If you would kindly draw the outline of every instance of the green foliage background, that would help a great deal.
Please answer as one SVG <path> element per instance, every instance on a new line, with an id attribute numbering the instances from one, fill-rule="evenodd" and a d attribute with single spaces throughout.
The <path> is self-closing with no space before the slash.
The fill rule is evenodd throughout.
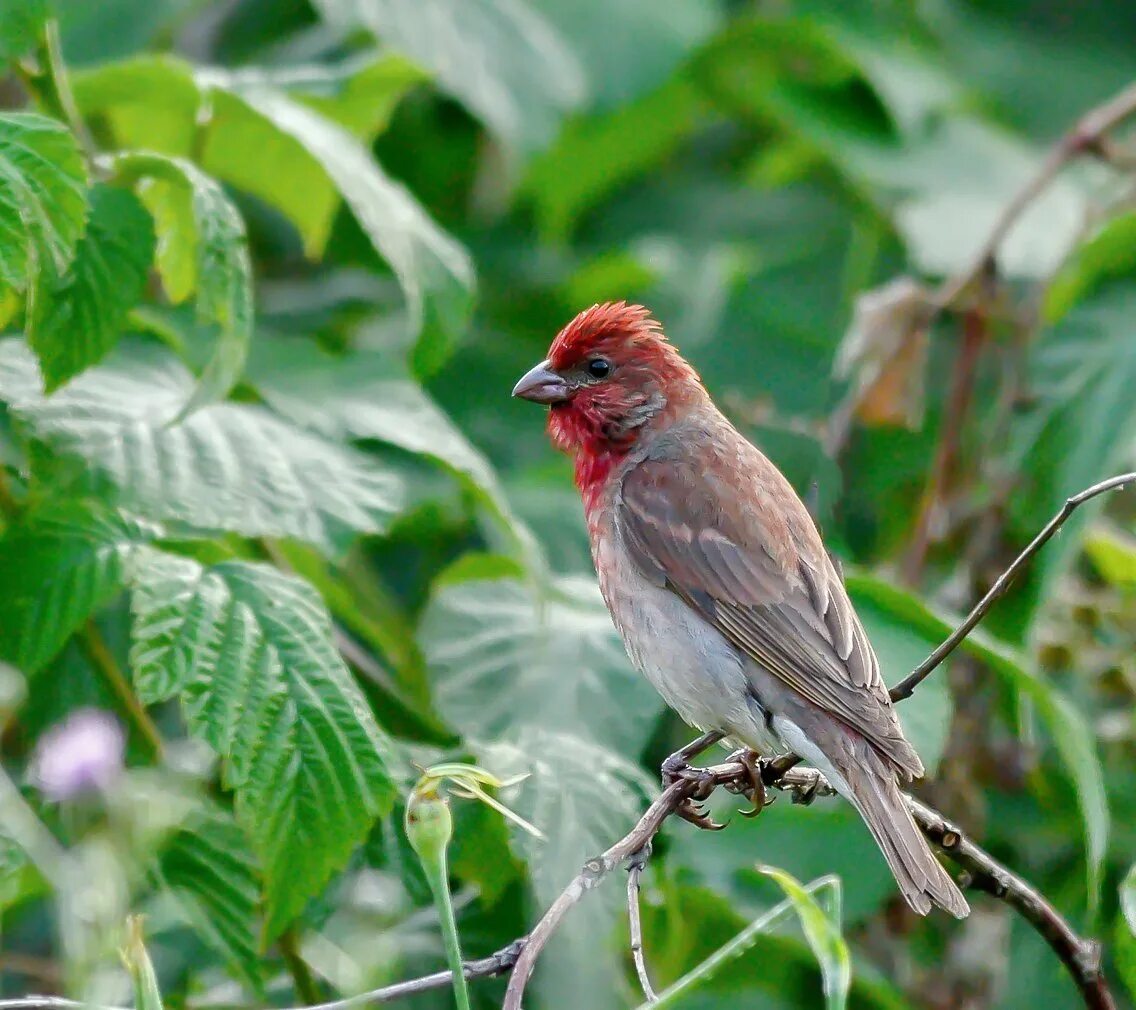
<path id="1" fill-rule="evenodd" d="M 969 405 L 960 418 L 948 406 L 970 291 L 925 334 L 888 314 L 860 331 L 873 353 L 837 367 L 859 295 L 907 273 L 931 285 L 968 269 L 1001 211 L 1077 117 L 1136 79 L 1136 8 L 1127 2 L 611 0 L 3 0 L 0 24 L 0 642 L 4 766 L 28 805 L 0 802 L 0 993 L 60 991 L 101 1001 L 164 999 L 167 1005 L 260 1007 L 305 1001 L 304 961 L 321 996 L 348 995 L 443 966 L 443 945 L 426 878 L 402 831 L 404 802 L 423 765 L 469 759 L 515 782 L 499 798 L 544 833 L 538 839 L 479 803 L 455 797 L 449 879 L 466 956 L 484 956 L 523 933 L 585 860 L 624 833 L 653 794 L 658 760 L 690 736 L 630 668 L 596 591 L 569 463 L 548 448 L 538 411 L 507 394 L 565 321 L 592 302 L 623 297 L 649 304 L 730 415 L 808 495 L 892 682 L 919 662 L 1069 494 L 1134 464 L 1136 357 L 1132 147 L 1077 161 L 1034 202 L 1000 248 Z M 1081 511 L 968 645 L 900 710 L 930 772 L 925 794 L 1106 946 L 1106 970 L 1119 991 L 1136 992 L 1135 775 L 1136 506 L 1120 497 Z M 1042 941 L 1006 909 L 977 895 L 967 924 L 908 917 L 864 828 L 836 799 L 801 808 L 783 801 L 715 836 L 668 824 L 645 877 L 647 957 L 660 985 L 675 979 L 795 890 L 758 871 L 771 863 L 806 881 L 837 873 L 842 884 L 826 915 L 752 936 L 735 961 L 675 1002 L 685 1008 L 806 1007 L 841 1004 L 843 947 L 826 931 L 841 905 L 854 1008 L 1074 1006 L 1074 988 Z M 615 880 L 580 907 L 542 961 L 527 1006 L 637 1007 Z M 102 796 L 51 804 L 35 789 L 31 758 L 46 730 L 87 705 L 112 711 L 129 730 L 126 773 Z M 958 433 L 957 460 L 932 503 L 926 562 L 909 567 L 934 460 L 949 431 Z M 499 1005 L 500 982 L 472 983 L 474 1006 Z M 902 397 L 871 388 L 875 366 L 891 369 Z M 145 913 L 150 964 L 128 913 Z M 453 1006 L 447 989 L 407 1005 Z M 838 452 L 828 438 L 858 405 Z"/>

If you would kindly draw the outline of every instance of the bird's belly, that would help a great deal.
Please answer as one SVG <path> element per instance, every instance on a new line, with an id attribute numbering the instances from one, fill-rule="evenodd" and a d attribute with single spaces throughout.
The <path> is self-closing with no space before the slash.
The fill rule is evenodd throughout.
<path id="1" fill-rule="evenodd" d="M 615 573 L 601 582 L 601 589 L 633 664 L 642 672 L 667 703 L 687 722 L 703 730 L 720 730 L 744 744 L 767 753 L 782 748 L 781 742 L 753 695 L 746 671 L 749 662 L 715 629 L 671 591 L 656 586 L 643 577 L 627 557 L 622 564 L 605 570 Z"/>

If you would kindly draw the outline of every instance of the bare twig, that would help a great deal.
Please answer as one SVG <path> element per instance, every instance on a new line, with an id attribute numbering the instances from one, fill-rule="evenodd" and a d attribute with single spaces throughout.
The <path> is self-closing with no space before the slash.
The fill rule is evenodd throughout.
<path id="1" fill-rule="evenodd" d="M 1106 102 L 1084 114 L 1053 147 L 1038 170 L 1004 207 L 989 235 L 966 269 L 944 282 L 934 298 L 937 311 L 951 306 L 986 272 L 996 267 L 997 253 L 1002 243 L 1023 214 L 1071 161 L 1084 154 L 1107 155 L 1106 136 L 1136 112 L 1136 84 L 1131 84 Z"/>
<path id="2" fill-rule="evenodd" d="M 964 640 L 989 611 L 993 605 L 1009 588 L 1013 581 L 1029 561 L 1054 535 L 1079 506 L 1108 491 L 1120 489 L 1136 480 L 1136 471 L 1110 478 L 1086 489 L 1066 500 L 1063 506 L 1002 574 L 949 637 L 906 677 L 890 690 L 891 700 L 898 702 L 910 697 L 917 686 L 947 658 Z"/>
<path id="3" fill-rule="evenodd" d="M 1115 1004 L 1101 969 L 1101 950 L 1098 942 L 1080 937 L 1054 907 L 1034 888 L 984 851 L 937 811 L 909 795 L 904 795 L 908 806 L 924 834 L 939 846 L 950 859 L 964 869 L 968 886 L 981 890 L 1008 904 L 1033 926 L 1065 965 L 1082 995 L 1085 1005 L 1092 1010 L 1115 1010 Z"/>
<path id="4" fill-rule="evenodd" d="M 658 996 L 653 987 L 647 970 L 644 951 L 639 899 L 640 895 L 640 877 L 649 856 L 649 850 L 644 850 L 630 859 L 628 868 L 627 889 L 627 900 L 630 947 L 637 976 L 647 1002 L 653 1003 L 658 1001 Z"/>

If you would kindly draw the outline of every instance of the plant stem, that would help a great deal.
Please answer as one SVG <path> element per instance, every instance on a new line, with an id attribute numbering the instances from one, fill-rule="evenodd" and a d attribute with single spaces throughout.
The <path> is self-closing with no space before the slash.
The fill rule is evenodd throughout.
<path id="1" fill-rule="evenodd" d="M 135 693 L 112 653 L 94 620 L 90 619 L 78 637 L 81 644 L 90 661 L 107 682 L 130 716 L 135 726 L 150 748 L 155 758 L 161 758 L 164 747 L 159 731 Z"/>
<path id="2" fill-rule="evenodd" d="M 321 997 L 318 986 L 310 968 L 304 960 L 300 952 L 298 932 L 293 924 L 283 932 L 278 941 L 278 945 L 292 979 L 295 992 L 299 1000 L 306 1005 L 319 1004 Z"/>
<path id="3" fill-rule="evenodd" d="M 423 858 L 422 865 L 433 894 L 439 915 L 446 952 L 447 962 L 451 970 L 455 999 L 458 1010 L 470 1010 L 470 1000 L 448 880 L 448 868 L 446 851 L 443 847 L 436 862 Z"/>

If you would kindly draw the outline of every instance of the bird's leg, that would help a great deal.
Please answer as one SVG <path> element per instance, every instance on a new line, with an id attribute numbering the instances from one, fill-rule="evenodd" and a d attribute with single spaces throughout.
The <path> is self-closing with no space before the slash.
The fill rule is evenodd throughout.
<path id="1" fill-rule="evenodd" d="M 662 784 L 664 789 L 680 781 L 694 781 L 697 785 L 695 791 L 676 808 L 675 814 L 704 830 L 723 830 L 727 825 L 717 823 L 695 802 L 707 799 L 714 789 L 714 784 L 702 769 L 692 767 L 689 763 L 690 759 L 724 738 L 725 734 L 718 731 L 712 731 L 703 734 L 665 759 L 661 767 Z"/>
<path id="2" fill-rule="evenodd" d="M 739 763 L 743 768 L 744 782 L 739 780 L 736 787 L 727 786 L 727 788 L 741 793 L 751 800 L 753 805 L 752 809 L 738 811 L 747 818 L 756 817 L 764 807 L 773 802 L 773 798 L 766 795 L 766 789 L 762 774 L 762 759 L 753 749 L 743 748 L 730 755 L 728 761 Z"/>

